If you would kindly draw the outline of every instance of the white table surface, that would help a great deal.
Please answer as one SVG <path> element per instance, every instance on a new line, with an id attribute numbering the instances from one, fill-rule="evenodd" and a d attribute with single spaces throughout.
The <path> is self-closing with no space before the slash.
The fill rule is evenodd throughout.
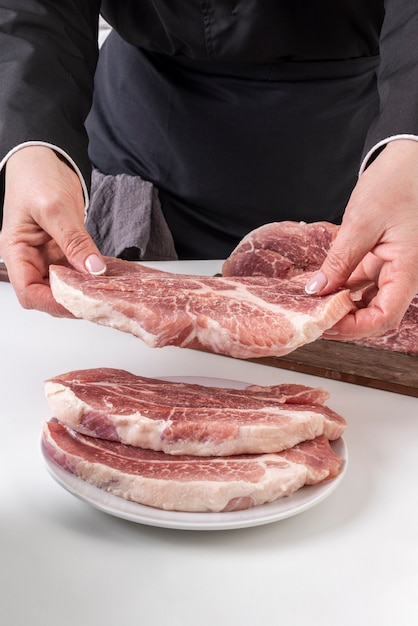
<path id="1" fill-rule="evenodd" d="M 5 626 L 105 626 L 156 625 L 190 626 L 282 624 L 286 626 L 386 626 L 418 625 L 418 399 L 370 389 L 214 355 L 175 348 L 151 349 L 132 336 L 79 320 L 55 319 L 39 312 L 22 310 L 9 284 L 0 283 L 1 438 L 0 443 L 0 619 Z M 41 422 L 50 417 L 43 390 L 43 379 L 69 370 L 99 366 L 120 367 L 142 375 L 157 376 L 181 375 L 226 378 L 264 384 L 296 382 L 326 387 L 331 393 L 330 406 L 344 415 L 348 422 L 345 438 L 349 453 L 348 471 L 341 485 L 324 501 L 308 511 L 282 521 L 247 529 L 214 531 L 183 531 L 146 526 L 110 516 L 75 498 L 56 483 L 46 470 L 39 446 Z M 153 265 L 186 273 L 216 273 L 221 262 L 171 263 Z"/>

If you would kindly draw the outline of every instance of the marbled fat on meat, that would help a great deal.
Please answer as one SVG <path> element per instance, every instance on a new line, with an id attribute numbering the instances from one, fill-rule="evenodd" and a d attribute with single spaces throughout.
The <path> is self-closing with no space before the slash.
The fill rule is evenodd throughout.
<path id="1" fill-rule="evenodd" d="M 78 432 L 88 435 L 176 455 L 188 454 L 200 456 L 227 456 L 232 454 L 274 452 L 289 448 L 303 441 L 324 435 L 331 440 L 339 438 L 343 433 L 346 423 L 342 417 L 323 404 L 329 395 L 323 390 L 300 385 L 249 386 L 245 389 L 230 389 L 180 382 L 152 379 L 111 368 L 73 371 L 50 379 L 45 384 L 46 395 L 54 417 Z"/>
<path id="2" fill-rule="evenodd" d="M 158 402 L 159 405 L 163 404 L 172 405 L 174 399 L 178 396 L 177 402 L 189 407 L 240 408 L 256 407 L 281 404 L 324 404 L 330 397 L 329 392 L 323 388 L 291 383 L 285 383 L 267 386 L 250 384 L 243 389 L 203 385 L 204 384 L 178 382 L 156 378 L 152 378 L 134 374 L 125 370 L 105 367 L 70 371 L 53 377 L 49 381 L 82 387 L 97 386 L 103 387 L 120 388 L 121 392 L 126 394 L 128 402 L 131 394 L 140 394 L 140 397 L 149 402 Z"/>
<path id="3" fill-rule="evenodd" d="M 358 345 L 377 348 L 415 355 L 418 355 L 418 293 L 414 298 L 407 310 L 402 320 L 398 329 L 387 332 L 380 336 L 363 338 L 354 342 Z"/>
<path id="4" fill-rule="evenodd" d="M 317 222 L 311 223 L 285 221 L 266 224 L 252 231 L 245 236 L 223 264 L 222 271 L 223 276 L 242 276 L 257 275 L 281 278 L 289 278 L 296 275 L 317 270 L 321 266 L 338 231 L 339 227 L 328 222 Z"/>
<path id="5" fill-rule="evenodd" d="M 300 346 L 313 341 L 353 309 L 354 305 L 347 289 L 325 297 L 308 296 L 304 289 L 306 278 L 281 279 L 258 276 L 231 278 L 181 275 L 152 271 L 138 264 L 116 259 L 107 259 L 108 272 L 103 276 L 90 276 L 62 266 L 50 266 L 50 283 L 54 298 L 75 316 L 130 333 L 140 338 L 149 346 L 156 347 L 171 345 L 187 348 L 201 348 L 214 352 L 244 359 L 288 354 Z"/>
<path id="6" fill-rule="evenodd" d="M 201 458 L 190 456 L 175 457 L 142 449 L 80 435 L 58 423 L 48 422 L 43 425 L 42 444 L 45 456 L 66 470 L 93 485 L 122 498 L 161 509 L 195 512 L 240 510 L 276 500 L 292 493 L 306 484 L 314 484 L 337 475 L 341 471 L 342 460 L 332 449 L 327 439 L 323 437 L 299 445 L 289 456 L 288 451 L 277 454 L 251 455 L 220 458 Z"/>

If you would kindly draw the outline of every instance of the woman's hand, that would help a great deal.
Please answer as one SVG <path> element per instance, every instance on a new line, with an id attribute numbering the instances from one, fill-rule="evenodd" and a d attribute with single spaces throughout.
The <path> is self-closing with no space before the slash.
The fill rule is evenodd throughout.
<path id="1" fill-rule="evenodd" d="M 84 227 L 84 199 L 79 177 L 51 148 L 40 146 L 28 146 L 19 150 L 10 157 L 6 164 L 3 226 L 0 237 L 0 253 L 7 267 L 10 280 L 22 306 L 29 309 L 37 309 L 55 316 L 71 316 L 68 312 L 54 300 L 49 285 L 49 264 L 60 263 L 70 264 L 79 271 L 99 274 L 105 272 L 105 265 L 102 257 Z"/>
<path id="2" fill-rule="evenodd" d="M 332 339 L 351 340 L 362 337 L 382 334 L 388 330 L 397 328 L 405 312 L 418 290 L 418 142 L 411 140 L 395 140 L 391 141 L 361 176 L 349 200 L 341 227 L 332 247 L 319 272 L 307 283 L 306 292 L 322 295 L 330 293 L 343 286 L 352 288 L 365 287 L 359 309 L 345 317 L 325 335 Z"/>

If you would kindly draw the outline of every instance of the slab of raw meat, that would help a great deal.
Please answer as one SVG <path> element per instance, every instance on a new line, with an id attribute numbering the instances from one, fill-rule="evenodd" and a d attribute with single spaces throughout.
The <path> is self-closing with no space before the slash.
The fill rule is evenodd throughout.
<path id="1" fill-rule="evenodd" d="M 54 417 L 62 423 L 83 434 L 175 455 L 226 456 L 235 454 L 275 452 L 289 448 L 302 441 L 325 435 L 329 440 L 339 439 L 346 425 L 345 419 L 321 403 L 328 395 L 324 390 L 294 385 L 278 385 L 274 387 L 249 386 L 245 389 L 228 389 L 181 382 L 164 381 L 137 376 L 120 370 L 101 368 L 71 372 L 46 380 L 46 395 Z"/>
<path id="2" fill-rule="evenodd" d="M 264 225 L 247 234 L 223 264 L 222 272 L 224 276 L 262 275 L 279 278 L 284 278 L 316 271 L 320 268 L 330 247 L 338 232 L 339 226 L 326 222 L 317 222 L 311 223 L 284 221 Z M 387 332 L 381 336 L 364 338 L 351 343 L 412 354 L 418 354 L 418 293 L 408 309 L 398 329 Z"/>
<path id="3" fill-rule="evenodd" d="M 353 309 L 354 305 L 347 289 L 325 297 L 309 296 L 305 292 L 306 277 L 284 280 L 259 276 L 232 278 L 181 275 L 147 270 L 144 266 L 121 260 L 107 259 L 107 275 L 95 276 L 80 273 L 73 269 L 61 266 L 50 266 L 50 283 L 54 298 L 75 316 L 130 333 L 140 338 L 149 346 L 156 347 L 171 345 L 187 348 L 202 348 L 209 351 L 244 359 L 287 354 L 300 346 L 313 341 Z"/>
<path id="4" fill-rule="evenodd" d="M 245 236 L 224 263 L 222 269 L 223 276 L 240 276 L 259 275 L 280 278 L 287 278 L 304 273 L 318 270 L 321 266 L 338 231 L 339 227 L 328 222 L 316 222 L 312 223 L 285 221 L 266 224 L 252 231 Z"/>
<path id="5" fill-rule="evenodd" d="M 127 500 L 166 510 L 197 512 L 241 510 L 273 501 L 290 494 L 307 484 L 314 484 L 335 476 L 341 471 L 342 459 L 332 449 L 327 439 L 323 437 L 301 444 L 291 450 L 276 454 L 202 458 L 190 456 L 177 457 L 80 435 L 60 424 L 48 422 L 43 425 L 42 445 L 45 456 L 66 470 L 93 485 Z"/>
<path id="6" fill-rule="evenodd" d="M 354 344 L 378 348 L 416 355 L 418 355 L 418 293 L 408 308 L 402 320 L 398 329 L 386 332 L 382 335 L 375 337 L 370 337 L 357 340 Z"/>

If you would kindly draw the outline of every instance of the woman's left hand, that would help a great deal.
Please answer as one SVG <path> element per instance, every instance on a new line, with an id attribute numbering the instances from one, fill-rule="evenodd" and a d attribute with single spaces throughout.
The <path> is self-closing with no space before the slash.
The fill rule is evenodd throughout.
<path id="1" fill-rule="evenodd" d="M 384 149 L 360 177 L 347 205 L 339 232 L 320 270 L 309 282 L 306 287 L 307 292 L 322 295 L 328 294 L 342 287 L 363 287 L 361 305 L 356 311 L 347 315 L 327 333 L 325 337 L 344 340 L 352 340 L 363 337 L 380 335 L 389 330 L 397 328 L 411 301 L 418 292 L 418 142 L 407 139 L 399 139 L 388 143 Z"/>

